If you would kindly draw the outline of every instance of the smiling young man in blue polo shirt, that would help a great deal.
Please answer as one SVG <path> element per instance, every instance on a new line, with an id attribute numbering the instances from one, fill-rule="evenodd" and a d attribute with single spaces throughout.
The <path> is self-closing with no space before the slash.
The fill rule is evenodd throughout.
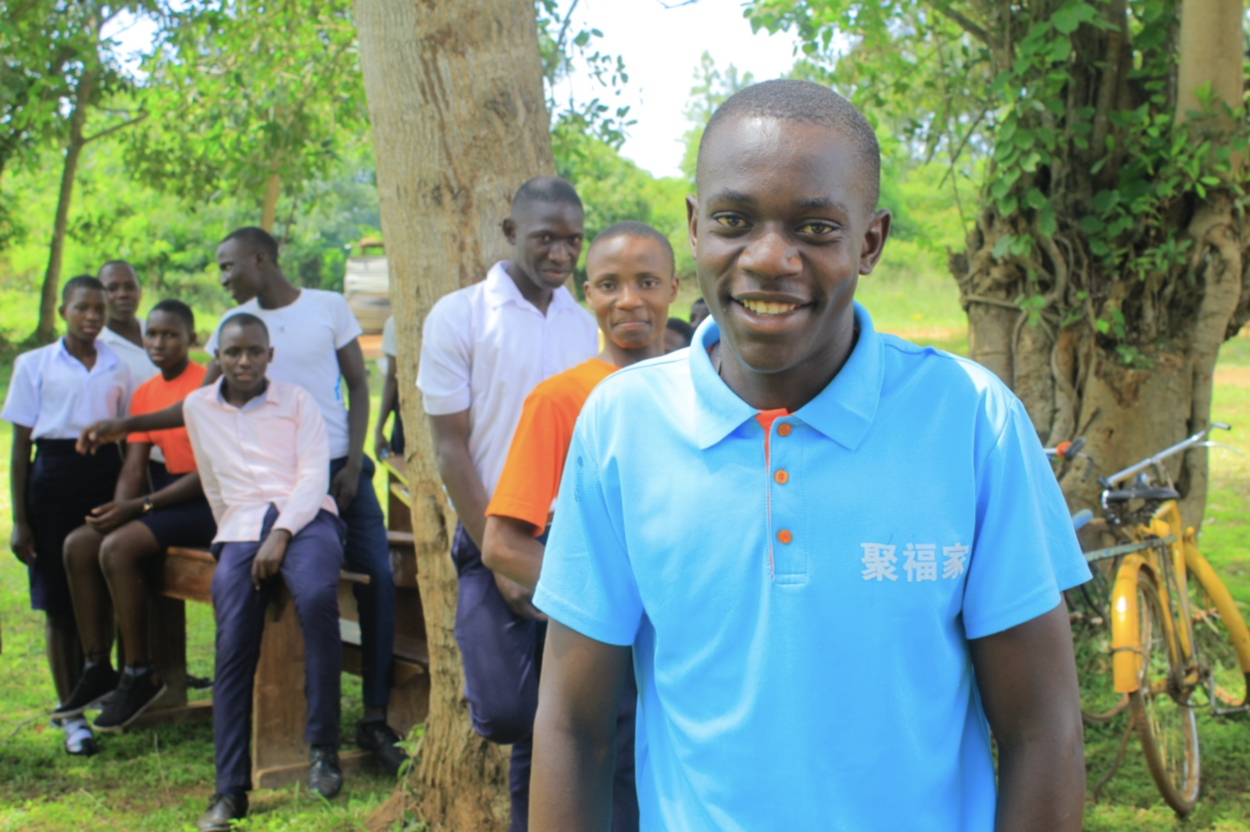
<path id="1" fill-rule="evenodd" d="M 699 281 L 714 318 L 700 326 L 690 350 L 621 370 L 601 383 L 583 410 L 573 439 L 534 603 L 551 617 L 536 723 L 530 826 L 549 832 L 607 830 L 610 816 L 612 720 L 632 649 L 639 691 L 637 781 L 643 830 L 870 830 L 943 832 L 1077 832 L 1085 794 L 1081 723 L 1068 623 L 1059 592 L 1088 578 L 1060 493 L 1021 403 L 979 365 L 876 333 L 867 312 L 852 302 L 857 279 L 875 267 L 889 233 L 890 215 L 878 210 L 879 154 L 873 130 L 853 106 L 827 89 L 805 82 L 776 80 L 737 93 L 713 116 L 702 141 L 689 217 Z M 1000 751 L 997 789 L 990 730 Z"/>

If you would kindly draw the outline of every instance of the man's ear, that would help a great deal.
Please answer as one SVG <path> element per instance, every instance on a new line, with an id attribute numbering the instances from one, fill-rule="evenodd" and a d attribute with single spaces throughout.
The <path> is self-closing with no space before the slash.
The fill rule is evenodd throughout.
<path id="1" fill-rule="evenodd" d="M 865 232 L 858 273 L 862 275 L 869 275 L 881 257 L 891 226 L 892 216 L 889 210 L 881 209 L 876 212 L 871 219 Z"/>
<path id="2" fill-rule="evenodd" d="M 698 209 L 697 198 L 693 195 L 686 196 L 686 204 L 688 227 L 689 242 L 692 256 L 696 254 L 698 229 L 697 225 Z"/>
<path id="3" fill-rule="evenodd" d="M 66 308 L 64 304 L 57 307 L 59 317 L 63 320 L 67 319 L 66 318 L 65 311 Z"/>
<path id="4" fill-rule="evenodd" d="M 674 275 L 670 282 L 671 288 L 669 303 L 674 302 L 680 289 L 680 279 L 678 276 Z"/>
<path id="5" fill-rule="evenodd" d="M 516 246 L 516 223 L 510 216 L 502 221 L 501 227 L 505 237 L 509 245 Z"/>
<path id="6" fill-rule="evenodd" d="M 273 360 L 274 356 L 274 348 L 271 346 L 269 349 L 269 360 L 270 364 Z"/>

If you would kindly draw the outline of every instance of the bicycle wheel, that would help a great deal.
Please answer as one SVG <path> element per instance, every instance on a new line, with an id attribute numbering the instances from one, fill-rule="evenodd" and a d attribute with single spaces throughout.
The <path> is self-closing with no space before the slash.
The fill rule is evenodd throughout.
<path id="1" fill-rule="evenodd" d="M 1217 711 L 1237 710 L 1245 707 L 1247 696 L 1247 678 L 1242 669 L 1226 623 L 1213 597 L 1214 587 L 1208 588 L 1205 580 L 1220 580 L 1212 574 L 1205 577 L 1191 568 L 1187 572 L 1187 581 L 1191 620 L 1195 643 L 1195 653 L 1202 678 L 1213 705 Z"/>
<path id="2" fill-rule="evenodd" d="M 1184 668 L 1179 665 L 1177 644 L 1165 628 L 1164 611 L 1155 582 L 1149 572 L 1138 573 L 1137 594 L 1139 629 L 1139 646 L 1142 656 L 1140 688 L 1129 695 L 1129 706 L 1150 772 L 1166 802 L 1180 815 L 1188 814 L 1194 807 L 1198 796 L 1200 775 L 1199 746 L 1195 711 L 1191 701 L 1195 686 L 1186 682 Z"/>
<path id="3" fill-rule="evenodd" d="M 1108 612 L 1108 597 L 1106 581 L 1096 574 L 1093 580 L 1064 593 L 1068 609 L 1080 695 L 1080 703 L 1083 720 L 1088 724 L 1104 724 L 1119 714 L 1127 705 L 1127 696 L 1114 690 L 1112 670 L 1112 640 Z"/>

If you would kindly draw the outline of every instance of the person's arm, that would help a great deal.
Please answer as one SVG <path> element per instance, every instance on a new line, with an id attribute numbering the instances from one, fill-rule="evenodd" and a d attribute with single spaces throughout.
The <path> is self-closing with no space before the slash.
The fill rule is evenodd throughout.
<path id="1" fill-rule="evenodd" d="M 339 370 L 347 384 L 348 402 L 349 451 L 346 465 L 336 474 L 330 485 L 330 492 L 342 512 L 354 499 L 358 488 L 367 434 L 370 402 L 366 370 L 362 351 L 357 338 L 337 351 Z"/>
<path id="2" fill-rule="evenodd" d="M 101 447 L 107 444 L 124 440 L 131 433 L 152 431 L 184 427 L 183 402 L 180 401 L 162 410 L 120 419 L 105 420 L 92 424 L 83 430 L 77 442 L 76 449 L 80 454 L 93 454 Z"/>
<path id="3" fill-rule="evenodd" d="M 31 461 L 32 439 L 32 428 L 14 423 L 13 427 L 10 466 L 10 487 L 13 524 L 10 543 L 13 554 L 24 564 L 29 565 L 36 556 L 33 532 L 29 522 L 27 507 L 27 493 Z"/>
<path id="4" fill-rule="evenodd" d="M 144 496 L 136 496 L 123 499 L 118 499 L 92 510 L 92 516 L 87 518 L 87 523 L 98 532 L 105 534 L 143 515 Z M 192 472 L 181 477 L 172 483 L 148 496 L 153 511 L 188 502 L 203 494 L 199 472 Z"/>
<path id="5" fill-rule="evenodd" d="M 631 647 L 606 644 L 589 638 L 552 620 L 548 629 L 533 737 L 533 759 L 530 790 L 530 828 L 553 832 L 608 832 L 612 825 L 612 796 L 614 775 L 616 719 L 623 687 L 631 658 Z"/>
<path id="6" fill-rule="evenodd" d="M 444 415 L 427 415 L 439 473 L 459 519 L 472 540 L 480 548 L 484 539 L 485 511 L 489 501 L 485 487 L 476 469 L 469 448 L 470 410 Z"/>
<path id="7" fill-rule="evenodd" d="M 536 587 L 541 569 L 544 547 L 535 537 L 533 525 L 526 521 L 502 515 L 493 515 L 486 518 L 482 551 L 482 559 L 487 568 L 505 576 L 532 593 Z"/>
<path id="8" fill-rule="evenodd" d="M 114 502 L 123 501 L 142 496 L 147 487 L 147 467 L 150 457 L 151 444 L 146 442 L 129 442 L 126 446 L 126 453 L 121 472 L 115 487 Z"/>
<path id="9" fill-rule="evenodd" d="M 1083 731 L 1074 657 L 1066 608 L 1061 602 L 1054 610 L 1009 629 L 969 642 L 982 704 L 998 746 L 999 769 L 996 832 L 1081 832 L 1085 793 L 1085 772 L 1083 752 Z"/>
<path id="10" fill-rule="evenodd" d="M 380 407 L 375 433 L 374 447 L 376 459 L 381 460 L 391 453 L 390 445 L 384 433 L 385 426 L 392 411 L 398 413 L 398 396 L 397 361 L 395 356 L 387 356 L 388 360 L 387 372 L 383 384 Z"/>

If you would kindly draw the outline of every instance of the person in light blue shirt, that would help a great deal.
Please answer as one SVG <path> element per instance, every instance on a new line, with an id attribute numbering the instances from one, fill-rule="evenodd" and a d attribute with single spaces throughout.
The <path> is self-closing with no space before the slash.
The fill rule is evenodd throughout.
<path id="1" fill-rule="evenodd" d="M 973 362 L 877 333 L 867 312 L 852 300 L 858 277 L 872 272 L 889 234 L 890 213 L 877 209 L 880 155 L 871 128 L 852 104 L 815 83 L 777 80 L 747 88 L 721 106 L 704 132 L 688 214 L 699 280 L 713 318 L 700 326 L 690 348 L 616 372 L 592 393 L 575 430 L 534 603 L 551 618 L 535 730 L 530 826 L 545 830 L 606 830 L 610 816 L 612 719 L 631 652 L 638 683 L 637 784 L 643 831 L 815 830 L 943 832 L 1076 832 L 1081 828 L 1084 776 L 1081 717 L 1063 590 L 1089 579 L 1060 491 L 1021 403 L 995 376 Z M 999 744 L 997 787 L 990 732 Z"/>

